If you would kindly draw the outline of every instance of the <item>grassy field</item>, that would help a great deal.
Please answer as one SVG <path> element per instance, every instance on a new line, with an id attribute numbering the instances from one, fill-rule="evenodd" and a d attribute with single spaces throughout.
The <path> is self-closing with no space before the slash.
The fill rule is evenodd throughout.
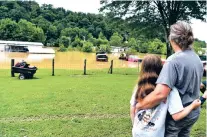
<path id="1" fill-rule="evenodd" d="M 118 70 L 114 70 L 115 74 L 106 74 L 105 71 L 89 71 L 87 75 L 82 75 L 82 71 L 73 71 L 73 74 L 65 70 L 55 70 L 55 76 L 53 77 L 50 70 L 39 70 L 35 76 L 37 78 L 30 80 L 25 80 L 21 81 L 16 77 L 11 79 L 9 70 L 0 70 L 0 137 L 131 137 L 131 125 L 129 115 L 129 102 L 132 92 L 132 90 L 137 80 L 136 69 Z M 206 110 L 204 105 L 199 120 L 193 128 L 191 135 L 193 137 L 205 137 L 206 121 Z"/>

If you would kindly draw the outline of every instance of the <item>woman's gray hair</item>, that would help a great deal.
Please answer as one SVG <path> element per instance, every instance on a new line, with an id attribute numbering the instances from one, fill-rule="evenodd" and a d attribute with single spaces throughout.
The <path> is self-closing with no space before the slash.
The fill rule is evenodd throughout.
<path id="1" fill-rule="evenodd" d="M 192 49 L 192 47 L 194 39 L 192 29 L 190 25 L 186 22 L 182 21 L 179 21 L 175 23 L 176 24 L 171 25 L 170 30 L 169 40 L 173 40 L 182 50 L 191 49 Z"/>

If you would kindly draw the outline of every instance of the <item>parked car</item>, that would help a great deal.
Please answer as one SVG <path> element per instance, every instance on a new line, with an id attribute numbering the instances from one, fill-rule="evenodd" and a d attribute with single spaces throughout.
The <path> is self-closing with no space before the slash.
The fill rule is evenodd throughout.
<path id="1" fill-rule="evenodd" d="M 97 54 L 96 57 L 96 61 L 104 61 L 108 62 L 108 56 L 105 54 Z"/>
<path id="2" fill-rule="evenodd" d="M 127 59 L 128 61 L 135 62 L 142 61 L 137 57 L 139 56 L 133 55 L 129 55 Z"/>

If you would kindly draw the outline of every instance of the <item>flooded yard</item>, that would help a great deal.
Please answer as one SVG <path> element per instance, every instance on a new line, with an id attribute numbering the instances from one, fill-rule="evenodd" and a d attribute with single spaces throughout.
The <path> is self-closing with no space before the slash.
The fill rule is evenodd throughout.
<path id="1" fill-rule="evenodd" d="M 0 52 L 0 69 L 10 69 L 11 59 L 15 59 L 15 62 L 20 62 L 18 61 L 24 60 L 26 61 L 33 66 L 37 66 L 39 68 L 51 68 L 53 57 L 55 60 L 55 68 L 62 69 L 83 69 L 84 59 L 88 60 L 87 61 L 87 69 L 96 69 L 109 68 L 110 66 L 111 60 L 113 60 L 114 64 L 114 68 L 134 68 L 138 67 L 138 63 L 136 62 L 131 62 L 123 60 L 119 60 L 119 53 L 116 53 L 108 54 L 109 60 L 108 62 L 102 62 L 96 61 L 96 54 L 94 53 L 88 53 L 75 51 L 72 51 L 68 52 L 56 52 L 56 54 L 34 54 L 22 53 Z M 147 54 L 142 54 L 138 53 L 138 58 L 142 58 Z"/>

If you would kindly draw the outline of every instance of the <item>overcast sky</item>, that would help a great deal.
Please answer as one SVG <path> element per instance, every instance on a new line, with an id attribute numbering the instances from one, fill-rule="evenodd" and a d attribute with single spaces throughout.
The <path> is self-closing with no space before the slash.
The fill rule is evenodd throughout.
<path id="1" fill-rule="evenodd" d="M 55 7 L 62 7 L 68 10 L 74 11 L 76 12 L 93 13 L 98 13 L 98 9 L 101 7 L 100 2 L 100 0 L 34 0 L 36 1 L 41 5 L 45 3 L 46 4 L 51 4 Z M 194 34 L 194 37 L 199 39 L 201 40 L 205 40 L 207 43 L 207 23 L 201 22 L 200 20 L 196 20 L 194 19 L 191 21 L 192 23 L 191 27 L 192 26 Z"/>

